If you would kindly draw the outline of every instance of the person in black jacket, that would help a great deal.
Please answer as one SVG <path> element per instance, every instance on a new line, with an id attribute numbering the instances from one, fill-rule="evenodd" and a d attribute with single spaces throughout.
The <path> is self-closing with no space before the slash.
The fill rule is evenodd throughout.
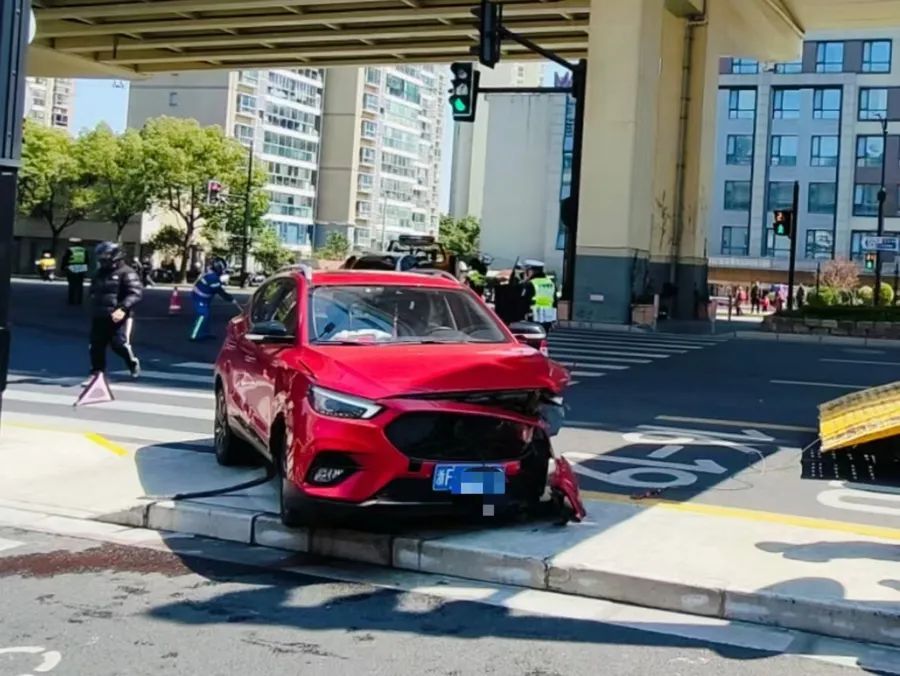
<path id="1" fill-rule="evenodd" d="M 133 378 L 137 378 L 140 372 L 140 364 L 131 347 L 131 336 L 134 318 L 133 309 L 142 297 L 142 284 L 138 274 L 124 263 L 124 253 L 118 245 L 112 242 L 102 242 L 95 248 L 95 259 L 97 263 L 97 270 L 89 288 L 92 305 L 92 320 L 90 336 L 90 357 L 92 375 L 106 370 L 106 349 L 108 345 L 125 361 Z"/>

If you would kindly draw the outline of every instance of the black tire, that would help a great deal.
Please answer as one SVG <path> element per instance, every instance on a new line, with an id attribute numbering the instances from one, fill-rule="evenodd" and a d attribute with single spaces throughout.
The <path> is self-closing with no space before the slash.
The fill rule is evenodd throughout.
<path id="1" fill-rule="evenodd" d="M 311 516 L 308 511 L 298 507 L 298 501 L 296 497 L 298 490 L 287 477 L 287 461 L 286 442 L 283 432 L 279 432 L 278 447 L 273 449 L 273 458 L 277 465 L 276 483 L 279 500 L 279 512 L 281 521 L 284 526 L 292 528 L 305 526 L 310 524 Z"/>
<path id="2" fill-rule="evenodd" d="M 216 388 L 214 423 L 214 444 L 216 459 L 221 466 L 231 466 L 251 464 L 257 460 L 255 452 L 249 443 L 235 435 L 231 429 L 226 412 L 226 408 L 224 388 L 220 386 Z"/>

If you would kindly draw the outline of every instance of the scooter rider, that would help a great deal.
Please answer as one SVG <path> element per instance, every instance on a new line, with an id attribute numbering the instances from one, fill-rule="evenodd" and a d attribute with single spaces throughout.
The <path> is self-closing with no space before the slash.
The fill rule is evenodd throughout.
<path id="1" fill-rule="evenodd" d="M 197 279 L 192 291 L 192 297 L 195 314 L 195 319 L 189 340 L 196 341 L 214 338 L 209 329 L 210 317 L 210 306 L 214 296 L 219 295 L 225 300 L 238 305 L 233 296 L 226 291 L 222 282 L 222 278 L 227 268 L 226 260 L 217 257 L 213 261 L 208 271 Z"/>
<path id="2" fill-rule="evenodd" d="M 95 248 L 95 258 L 97 262 L 97 270 L 91 282 L 90 293 L 92 308 L 92 318 L 90 340 L 91 374 L 106 370 L 106 346 L 111 346 L 112 350 L 124 360 L 133 378 L 137 378 L 140 372 L 140 362 L 132 350 L 131 337 L 134 319 L 132 310 L 142 297 L 142 286 L 138 274 L 124 262 L 125 254 L 115 242 L 102 242 Z"/>
<path id="3" fill-rule="evenodd" d="M 548 332 L 557 319 L 557 313 L 555 305 L 556 297 L 556 290 L 554 282 L 546 275 L 543 262 L 535 260 L 526 260 L 524 264 L 526 272 L 526 297 L 530 302 L 531 321 L 541 323 Z"/>

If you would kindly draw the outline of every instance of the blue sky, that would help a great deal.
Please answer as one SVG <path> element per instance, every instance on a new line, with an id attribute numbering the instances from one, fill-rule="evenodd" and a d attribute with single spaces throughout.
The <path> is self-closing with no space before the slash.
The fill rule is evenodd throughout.
<path id="1" fill-rule="evenodd" d="M 72 128 L 76 134 L 85 129 L 91 129 L 101 122 L 105 122 L 117 132 L 124 130 L 127 116 L 128 92 L 128 83 L 124 81 L 79 79 L 75 83 L 75 97 Z M 116 83 L 122 86 L 117 88 Z"/>

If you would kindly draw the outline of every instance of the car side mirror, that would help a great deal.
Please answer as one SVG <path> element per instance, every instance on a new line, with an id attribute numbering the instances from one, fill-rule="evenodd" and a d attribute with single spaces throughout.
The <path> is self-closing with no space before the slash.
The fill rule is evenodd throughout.
<path id="1" fill-rule="evenodd" d="M 274 320 L 260 322 L 254 323 L 246 335 L 247 340 L 257 343 L 293 343 L 295 338 L 288 330 L 286 326 L 282 323 Z"/>
<path id="2" fill-rule="evenodd" d="M 544 328 L 540 324 L 532 322 L 513 322 L 509 327 L 515 338 L 521 343 L 528 344 L 536 349 L 540 349 L 541 344 L 547 340 L 547 334 Z"/>

